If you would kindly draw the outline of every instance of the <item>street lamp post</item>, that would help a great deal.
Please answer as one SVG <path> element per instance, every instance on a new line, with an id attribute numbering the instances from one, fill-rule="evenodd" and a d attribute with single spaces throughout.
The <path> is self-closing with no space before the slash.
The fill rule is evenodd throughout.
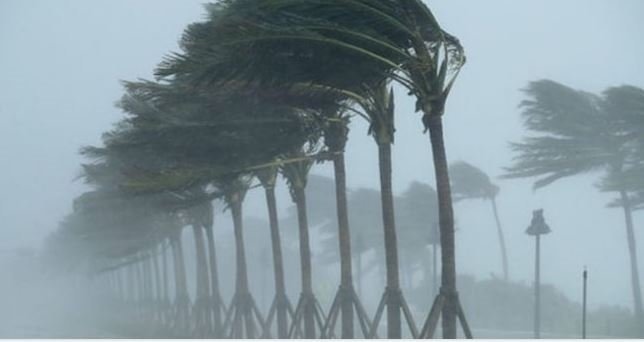
<path id="1" fill-rule="evenodd" d="M 530 235 L 535 237 L 536 248 L 535 249 L 535 281 L 534 285 L 535 293 L 534 318 L 534 338 L 539 340 L 540 336 L 540 292 L 540 236 L 551 232 L 550 227 L 545 222 L 543 215 L 543 209 L 533 210 L 533 215 L 530 226 L 526 230 L 526 234 Z"/>

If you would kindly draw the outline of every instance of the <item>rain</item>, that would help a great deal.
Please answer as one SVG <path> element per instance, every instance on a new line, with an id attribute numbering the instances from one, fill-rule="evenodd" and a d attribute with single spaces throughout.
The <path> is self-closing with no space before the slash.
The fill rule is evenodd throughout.
<path id="1" fill-rule="evenodd" d="M 428 0 L 262 0 L 164 1 L 0 0 L 0 190 L 0 338 L 644 338 L 642 234 L 644 199 L 644 49 L 641 44 L 643 2 L 634 0 L 450 1 Z"/>

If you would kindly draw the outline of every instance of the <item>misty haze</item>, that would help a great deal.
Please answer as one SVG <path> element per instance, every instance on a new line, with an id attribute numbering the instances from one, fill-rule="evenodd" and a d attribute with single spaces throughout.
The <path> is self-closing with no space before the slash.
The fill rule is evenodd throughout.
<path id="1" fill-rule="evenodd" d="M 644 88 L 643 1 L 634 0 L 469 0 L 165 0 L 0 0 L 0 300 L 0 338 L 644 338 L 644 315 L 642 297 L 644 202 Z"/>

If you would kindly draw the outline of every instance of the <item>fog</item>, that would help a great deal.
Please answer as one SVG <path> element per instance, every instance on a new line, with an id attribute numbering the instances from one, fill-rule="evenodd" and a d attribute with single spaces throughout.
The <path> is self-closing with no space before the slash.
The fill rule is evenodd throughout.
<path id="1" fill-rule="evenodd" d="M 0 10 L 0 188 L 3 194 L 0 199 L 0 337 L 119 337 L 129 334 L 111 329 L 114 317 L 91 309 L 105 304 L 106 289 L 97 281 L 78 275 L 62 275 L 51 272 L 37 260 L 46 239 L 72 209 L 72 201 L 91 187 L 76 179 L 87 160 L 78 153 L 82 146 L 101 144 L 101 135 L 124 116 L 113 104 L 124 94 L 120 80 L 153 79 L 153 69 L 168 52 L 179 51 L 178 41 L 186 25 L 204 19 L 203 1 L 109 0 L 0 0 Z M 623 211 L 605 207 L 616 195 L 596 190 L 597 172 L 562 179 L 549 186 L 533 191 L 534 178 L 499 179 L 514 158 L 508 144 L 529 135 L 521 123 L 519 103 L 526 97 L 522 90 L 532 80 L 551 79 L 575 89 L 600 94 L 605 88 L 627 84 L 644 88 L 644 47 L 642 43 L 644 3 L 637 0 L 534 0 L 426 1 L 444 29 L 458 37 L 468 57 L 447 102 L 444 120 L 445 142 L 448 161 L 464 160 L 486 172 L 500 188 L 497 200 L 508 251 L 510 280 L 530 288 L 534 277 L 534 239 L 525 234 L 534 210 L 542 208 L 552 233 L 541 238 L 541 282 L 559 290 L 570 302 L 581 303 L 582 268 L 589 269 L 589 310 L 611 307 L 632 311 L 632 291 Z M 495 223 L 489 204 L 481 199 L 454 202 L 456 222 L 456 268 L 460 284 L 502 277 Z M 430 144 L 411 96 L 396 85 L 395 140 L 392 150 L 394 196 L 401 196 L 414 180 L 435 186 Z M 267 213 L 262 189 L 251 189 L 244 204 L 245 222 L 251 289 L 260 308 L 267 311 L 274 292 Z M 345 155 L 348 192 L 363 188 L 379 190 L 378 152 L 364 120 L 354 116 Z M 278 208 L 282 220 L 288 295 L 295 304 L 300 290 L 297 231 L 287 185 L 280 179 L 276 188 Z M 232 219 L 220 201 L 215 201 L 215 225 L 222 295 L 227 302 L 233 295 L 235 270 Z M 339 283 L 338 263 L 321 263 L 324 233 L 315 222 L 310 222 L 315 291 L 326 311 Z M 370 316 L 374 313 L 385 282 L 375 270 L 366 276 L 362 299 Z M 194 296 L 195 279 L 194 248 L 191 229 L 183 229 L 189 291 Z M 644 214 L 634 211 L 640 275 L 644 273 L 642 254 Z M 432 301 L 430 291 L 426 298 L 413 300 L 416 323 L 422 325 Z M 334 178 L 332 163 L 314 164 L 311 174 Z M 519 337 L 531 337 L 531 326 L 527 326 Z M 530 316 L 533 306 L 527 305 L 524 314 Z M 427 301 L 423 311 L 416 302 Z M 249 247 L 264 244 L 265 250 Z M 114 306 L 113 312 L 129 309 Z M 328 218 L 336 219 L 334 210 Z"/>

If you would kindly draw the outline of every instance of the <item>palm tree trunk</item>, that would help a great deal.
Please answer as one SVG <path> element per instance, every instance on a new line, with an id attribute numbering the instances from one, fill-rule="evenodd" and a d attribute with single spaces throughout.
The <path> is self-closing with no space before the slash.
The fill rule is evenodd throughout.
<path id="1" fill-rule="evenodd" d="M 311 255 L 310 246 L 305 192 L 303 187 L 294 187 L 295 200 L 297 209 L 299 232 L 300 258 L 301 260 L 301 279 L 303 296 L 309 297 L 313 297 Z M 304 306 L 304 338 L 315 338 L 315 333 L 314 308 L 312 304 L 307 302 L 309 305 Z"/>
<path id="2" fill-rule="evenodd" d="M 162 284 L 161 291 L 162 289 L 161 300 L 163 313 L 162 314 L 163 323 L 167 323 L 168 306 L 167 306 L 169 290 L 168 292 L 168 278 L 167 255 L 167 249 L 162 242 L 161 247 L 162 263 Z"/>
<path id="3" fill-rule="evenodd" d="M 252 298 L 249 291 L 246 256 L 245 253 L 245 247 L 243 235 L 242 204 L 242 199 L 239 193 L 233 195 L 230 205 L 232 212 L 235 238 L 237 267 L 236 270 L 236 295 L 243 299 L 238 309 L 241 320 L 246 322 L 246 338 L 256 338 L 255 333 L 251 326 L 253 318 L 252 315 Z M 233 336 L 237 336 L 241 337 L 242 328 L 241 323 L 235 327 L 235 332 Z"/>
<path id="4" fill-rule="evenodd" d="M 159 264 L 157 251 L 157 247 L 155 246 L 151 253 L 153 255 L 152 259 L 153 263 L 154 279 L 153 284 L 154 282 L 154 292 L 153 301 L 154 305 L 153 306 L 155 320 L 161 317 L 160 305 L 162 296 L 161 291 L 161 277 Z"/>
<path id="5" fill-rule="evenodd" d="M 249 291 L 248 286 L 247 265 L 245 253 L 245 247 L 243 234 L 242 208 L 240 199 L 235 199 L 230 204 L 233 218 L 234 232 L 236 248 L 236 260 L 237 264 L 236 271 L 236 290 L 245 293 Z"/>
<path id="6" fill-rule="evenodd" d="M 127 266 L 126 267 L 126 273 L 127 295 L 127 299 L 129 303 L 133 304 L 136 302 L 135 283 L 134 266 L 135 265 L 131 264 Z"/>
<path id="7" fill-rule="evenodd" d="M 207 241 L 210 272 L 211 299 L 214 305 L 214 310 L 213 314 L 214 322 L 214 327 L 213 327 L 215 334 L 219 334 L 222 330 L 221 303 L 220 290 L 218 276 L 218 271 L 213 228 L 212 226 L 205 226 Z"/>
<path id="8" fill-rule="evenodd" d="M 202 229 L 202 225 L 197 224 L 192 225 L 194 235 L 196 262 L 196 296 L 194 305 L 196 309 L 198 333 L 203 334 L 209 327 L 210 320 L 208 313 L 207 301 L 209 296 L 208 263 L 204 243 L 204 238 Z"/>
<path id="9" fill-rule="evenodd" d="M 333 159 L 335 184 L 336 190 L 336 199 L 338 223 L 338 232 L 341 280 L 341 287 L 346 290 L 350 290 L 353 286 L 352 282 L 351 245 L 346 188 L 346 174 L 344 152 L 338 152 Z M 342 330 L 341 338 L 346 339 L 353 338 L 354 333 L 353 330 L 354 325 L 353 320 L 353 304 L 349 296 L 341 296 Z"/>
<path id="10" fill-rule="evenodd" d="M 122 280 L 123 282 L 122 275 L 122 268 L 120 268 L 115 271 L 116 273 L 116 275 L 118 290 L 119 299 L 124 302 L 125 300 L 125 296 L 123 286 Z"/>
<path id="11" fill-rule="evenodd" d="M 392 183 L 392 175 L 391 144 L 387 142 L 378 144 L 381 193 L 382 214 L 383 218 L 384 236 L 387 290 L 396 292 L 400 290 L 399 268 L 395 222 Z M 397 339 L 401 338 L 401 314 L 399 299 L 393 296 L 389 296 L 389 301 L 387 304 L 387 337 L 391 339 Z"/>
<path id="12" fill-rule="evenodd" d="M 642 299 L 638 268 L 637 257 L 636 243 L 633 224 L 632 214 L 632 210 L 629 197 L 625 191 L 620 191 L 620 194 L 625 215 L 626 231 L 630 261 L 631 271 L 631 277 L 634 305 L 635 318 L 639 331 L 640 337 L 644 337 L 644 316 L 642 304 Z"/>
<path id="13" fill-rule="evenodd" d="M 427 112 L 428 118 L 426 121 L 429 129 L 433 158 L 439 206 L 439 221 L 441 248 L 441 291 L 446 297 L 442 312 L 442 322 L 443 338 L 456 338 L 457 293 L 456 284 L 455 245 L 453 210 L 447 160 L 444 144 L 443 134 L 442 119 L 441 115 L 430 115 Z"/>
<path id="14" fill-rule="evenodd" d="M 288 334 L 287 308 L 284 301 L 286 297 L 285 280 L 280 233 L 275 193 L 274 187 L 270 186 L 265 186 L 265 194 L 268 211 L 270 227 L 271 240 L 274 271 L 274 277 L 276 296 L 279 300 L 276 304 L 277 336 L 280 339 L 286 339 Z"/>
<path id="15" fill-rule="evenodd" d="M 495 220 L 497 228 L 497 232 L 500 246 L 502 261 L 504 280 L 507 282 L 509 279 L 509 272 L 508 265 L 507 252 L 504 235 L 501 223 L 499 217 L 495 197 L 491 197 L 490 202 L 491 200 Z"/>
<path id="16" fill-rule="evenodd" d="M 135 264 L 137 291 L 138 296 L 137 297 L 137 306 L 140 313 L 142 310 L 143 304 L 145 300 L 144 281 L 144 279 L 142 273 L 142 266 L 143 262 L 139 254 L 137 254 L 137 258 L 139 258 L 139 261 Z"/>
<path id="17" fill-rule="evenodd" d="M 187 283 L 184 257 L 182 245 L 181 230 L 177 230 L 171 238 L 171 246 L 173 253 L 173 258 L 175 281 L 175 298 L 177 313 L 177 323 L 180 329 L 185 329 L 187 326 L 189 298 L 187 287 Z"/>
<path id="18" fill-rule="evenodd" d="M 143 269 L 144 271 L 144 287 L 146 295 L 145 296 L 145 308 L 146 314 L 149 318 L 153 316 L 152 306 L 153 300 L 153 288 L 151 258 L 150 254 L 146 252 L 144 255 Z"/>

